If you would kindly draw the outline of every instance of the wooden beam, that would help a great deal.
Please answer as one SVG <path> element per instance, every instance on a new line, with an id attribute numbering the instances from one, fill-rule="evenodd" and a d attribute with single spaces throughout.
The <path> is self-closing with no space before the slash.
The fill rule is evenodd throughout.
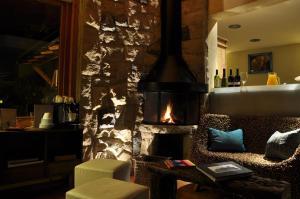
<path id="1" fill-rule="evenodd" d="M 47 75 L 48 74 L 45 74 L 43 70 L 42 70 L 38 67 L 34 66 L 33 68 L 36 73 L 40 75 L 40 77 L 44 79 L 50 86 L 52 86 L 52 82 Z"/>
<path id="2" fill-rule="evenodd" d="M 60 0 L 38 0 L 38 2 L 42 3 L 56 6 L 60 6 L 61 4 L 60 5 Z"/>
<path id="3" fill-rule="evenodd" d="M 223 0 L 209 0 L 209 6 L 208 4 L 209 11 L 208 9 L 209 15 L 210 15 L 220 12 L 224 11 L 224 5 Z"/>
<path id="4" fill-rule="evenodd" d="M 209 15 L 210 15 L 222 12 L 227 10 L 230 9 L 250 3 L 251 3 L 259 0 L 209 0 Z"/>
<path id="5" fill-rule="evenodd" d="M 60 6 L 61 4 L 61 2 L 72 3 L 72 0 L 37 0 L 38 2 L 47 4 L 51 5 Z"/>
<path id="6" fill-rule="evenodd" d="M 253 2 L 258 1 L 256 0 L 224 0 L 226 1 L 222 0 L 224 1 L 224 10 L 226 10 L 236 7 L 240 6 Z"/>
<path id="7" fill-rule="evenodd" d="M 78 39 L 78 32 L 79 0 L 73 0 L 71 4 L 68 2 L 61 2 L 61 15 L 60 38 L 60 49 L 59 72 L 59 82 L 58 91 L 60 95 L 64 95 L 68 96 L 75 97 L 76 93 L 76 77 L 77 61 Z"/>

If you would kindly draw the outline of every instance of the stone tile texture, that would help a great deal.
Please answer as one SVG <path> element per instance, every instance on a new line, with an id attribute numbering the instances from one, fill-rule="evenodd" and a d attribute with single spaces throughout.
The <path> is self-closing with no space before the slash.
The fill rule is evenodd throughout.
<path id="1" fill-rule="evenodd" d="M 142 74 L 148 72 L 158 56 L 160 47 L 160 13 L 159 0 L 86 0 L 83 13 L 84 20 L 83 29 L 83 40 L 81 60 L 81 118 L 84 129 L 84 159 L 105 158 L 111 158 L 123 160 L 128 160 L 134 155 L 147 152 L 147 148 L 151 142 L 151 131 L 168 131 L 156 126 L 148 126 L 142 125 L 142 94 L 137 92 L 137 84 Z M 183 44 L 183 55 L 189 65 L 191 70 L 200 82 L 205 82 L 205 74 L 206 46 L 205 41 L 207 33 L 207 0 L 182 0 L 182 26 L 186 35 Z"/>

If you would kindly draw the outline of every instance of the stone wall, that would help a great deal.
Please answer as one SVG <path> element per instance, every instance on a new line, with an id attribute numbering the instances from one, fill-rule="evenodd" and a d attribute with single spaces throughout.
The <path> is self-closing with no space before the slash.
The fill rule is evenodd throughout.
<path id="1" fill-rule="evenodd" d="M 81 71 L 81 118 L 84 129 L 84 159 L 105 158 L 112 158 L 124 160 L 131 158 L 132 154 L 140 154 L 143 132 L 166 131 L 159 127 L 150 126 L 141 124 L 142 118 L 142 94 L 137 92 L 137 85 L 142 73 L 147 73 L 159 55 L 160 41 L 160 15 L 159 0 L 86 0 L 83 13 L 84 23 L 80 25 L 83 30 L 82 40 Z M 183 54 L 192 71 L 200 82 L 206 82 L 206 49 L 205 42 L 207 31 L 207 0 L 183 0 L 183 44 Z"/>

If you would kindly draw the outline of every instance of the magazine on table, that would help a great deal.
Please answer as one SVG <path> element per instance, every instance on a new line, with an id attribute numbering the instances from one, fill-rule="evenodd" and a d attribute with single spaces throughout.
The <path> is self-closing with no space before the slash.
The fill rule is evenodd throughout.
<path id="1" fill-rule="evenodd" d="M 197 166 L 196 168 L 201 172 L 204 174 L 213 181 L 216 182 L 234 179 L 245 177 L 247 177 L 253 174 L 253 171 L 236 163 L 232 161 L 226 161 L 228 162 L 223 162 L 207 164 L 202 164 Z"/>

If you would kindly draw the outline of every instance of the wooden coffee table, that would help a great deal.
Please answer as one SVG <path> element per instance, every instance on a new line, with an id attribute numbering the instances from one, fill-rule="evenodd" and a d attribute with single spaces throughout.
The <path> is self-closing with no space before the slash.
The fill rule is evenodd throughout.
<path id="1" fill-rule="evenodd" d="M 238 198 L 248 198 L 252 199 L 257 198 L 288 199 L 291 197 L 290 186 L 289 182 L 267 178 L 261 177 L 255 174 L 250 177 L 216 183 L 212 181 L 195 168 L 196 167 L 184 168 L 169 169 L 162 163 L 158 163 L 147 166 L 151 174 L 151 183 L 150 187 L 151 193 L 151 199 L 176 199 L 177 184 L 177 180 L 182 180 L 191 182 L 195 183 L 199 185 L 199 187 L 204 186 L 210 186 L 223 191 L 226 195 L 226 199 L 227 197 Z"/>

